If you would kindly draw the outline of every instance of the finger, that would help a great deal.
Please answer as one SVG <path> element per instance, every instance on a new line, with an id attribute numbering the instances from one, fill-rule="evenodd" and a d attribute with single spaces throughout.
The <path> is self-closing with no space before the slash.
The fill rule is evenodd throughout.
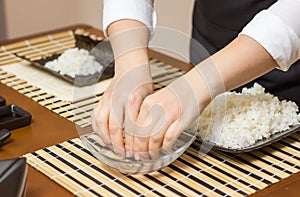
<path id="1" fill-rule="evenodd" d="M 125 158 L 125 152 L 124 139 L 122 130 L 123 116 L 123 110 L 122 108 L 118 108 L 120 109 L 116 112 L 115 110 L 111 110 L 109 116 L 109 128 L 110 138 L 115 154 L 123 158 Z"/>
<path id="2" fill-rule="evenodd" d="M 165 118 L 157 119 L 157 112 L 158 111 L 154 112 L 151 110 L 148 117 L 146 118 L 144 123 L 140 126 L 138 131 L 139 135 L 134 136 L 134 149 L 135 157 L 139 156 L 139 159 L 144 160 L 145 160 L 149 159 L 153 157 L 157 157 L 159 154 L 159 152 L 157 152 L 161 146 L 163 137 L 168 124 L 165 120 Z M 158 145 L 157 146 L 158 148 L 155 147 L 153 152 L 149 149 L 150 141 L 150 140 L 153 136 L 157 137 L 156 141 Z M 153 154 L 153 156 L 150 155 Z"/>
<path id="3" fill-rule="evenodd" d="M 180 125 L 179 121 L 176 121 L 172 123 L 165 133 L 163 141 L 162 146 L 163 149 L 168 152 L 171 151 L 174 144 L 177 139 L 181 133 L 180 126 Z"/>
<path id="4" fill-rule="evenodd" d="M 136 120 L 137 126 L 139 130 L 141 127 L 145 127 L 146 120 L 149 119 L 150 110 L 152 105 L 152 103 L 151 99 L 148 99 L 152 96 L 149 96 L 145 98 L 142 102 L 140 106 L 139 112 L 137 117 Z M 136 132 L 133 134 L 137 134 Z"/>
<path id="5" fill-rule="evenodd" d="M 150 159 L 150 155 L 148 154 L 149 142 L 149 138 L 151 135 L 151 133 L 153 125 L 151 125 L 151 117 L 146 115 L 150 115 L 148 107 L 145 107 L 145 106 L 141 108 L 140 113 L 137 119 L 137 127 L 134 133 L 134 142 L 133 146 L 134 150 L 134 155 L 136 160 L 146 160 Z"/>
<path id="6" fill-rule="evenodd" d="M 133 134 L 134 136 L 143 137 L 149 137 L 155 133 L 160 131 L 158 129 L 162 127 L 162 125 L 157 123 L 164 122 L 160 120 L 165 120 L 166 115 L 162 106 L 158 104 L 154 104 L 152 103 L 156 103 L 150 99 L 147 99 L 151 96 L 147 96 L 149 97 L 146 97 L 142 104 L 140 108 L 140 111 L 137 118 L 137 130 L 136 128 Z"/>
<path id="7" fill-rule="evenodd" d="M 164 132 L 163 132 L 156 134 L 157 135 L 151 137 L 149 141 L 149 154 L 151 158 L 151 159 L 155 159 L 159 158 L 160 154 L 160 148 L 161 150 L 163 140 Z"/>
<path id="8" fill-rule="evenodd" d="M 150 159 L 150 157 L 148 153 L 148 149 L 149 137 L 134 137 L 134 148 L 133 146 L 134 156 L 135 160 L 146 160 Z"/>
<path id="9" fill-rule="evenodd" d="M 140 92 L 136 91 L 129 95 L 128 102 L 126 109 L 125 118 L 125 141 L 126 157 L 133 157 L 133 147 L 134 139 L 133 141 L 134 136 L 132 134 L 137 128 L 137 122 L 136 122 L 140 107 L 144 98 L 147 95 Z"/>
<path id="10" fill-rule="evenodd" d="M 105 102 L 103 96 L 94 110 L 93 109 L 92 116 L 92 127 L 95 132 L 99 135 L 104 144 L 109 145 L 111 145 L 111 143 L 109 131 L 108 127 L 109 109 L 106 104 L 105 106 Z"/>
<path id="11" fill-rule="evenodd" d="M 132 126 L 131 130 L 129 130 L 130 133 L 133 138 L 133 140 L 130 148 L 134 151 L 133 152 L 135 160 L 148 160 L 150 157 L 147 152 L 148 152 L 149 134 L 149 129 L 151 129 L 152 128 L 148 125 L 150 121 L 149 114 L 149 107 L 148 103 L 144 103 L 145 99 L 140 105 L 139 113 L 135 116 L 136 121 L 130 126 Z"/>
<path id="12" fill-rule="evenodd" d="M 167 130 L 171 124 L 171 122 L 170 120 L 166 120 L 167 118 L 161 118 L 154 128 L 153 131 L 153 136 L 152 134 L 149 140 L 149 153 L 152 159 L 157 159 L 160 155 L 160 150 L 162 147 L 164 136 Z"/>
<path id="13" fill-rule="evenodd" d="M 156 104 L 155 100 L 150 99 L 148 98 L 152 96 L 148 96 L 143 102 L 140 109 L 140 112 L 137 119 L 138 128 L 136 131 L 134 141 L 134 148 L 137 148 L 149 153 L 147 155 L 143 154 L 148 160 L 151 155 L 149 151 L 149 141 L 152 136 L 157 134 L 157 135 L 161 137 L 157 137 L 161 140 L 163 135 L 164 129 L 164 125 L 166 117 L 166 113 L 164 113 L 164 111 L 161 105 L 157 104 Z M 153 157 L 157 157 L 158 154 L 159 156 L 159 152 L 157 153 L 153 153 Z M 140 142 L 141 139 L 148 139 L 146 140 L 142 140 L 144 141 Z M 157 144 L 160 144 L 161 147 L 161 142 Z M 139 146 L 143 146 L 144 147 L 139 147 Z"/>
<path id="14" fill-rule="evenodd" d="M 134 145 L 134 137 L 132 135 L 126 134 L 125 135 L 125 140 L 124 138 L 125 142 L 124 140 L 125 146 L 125 150 L 126 158 L 133 158 L 134 156 L 133 143 Z"/>
<path id="15" fill-rule="evenodd" d="M 149 108 L 148 108 L 144 106 L 140 112 L 141 112 L 141 116 L 137 118 L 139 119 L 137 124 L 138 126 L 135 132 L 133 150 L 134 148 L 134 156 L 136 160 L 147 160 L 151 158 L 148 151 L 149 151 L 149 140 L 152 132 L 155 125 L 155 121 L 154 123 L 152 116 L 151 118 L 151 112 L 148 112 Z M 144 119 L 143 115 L 144 117 L 147 113 L 148 115 L 142 123 L 143 118 Z"/>

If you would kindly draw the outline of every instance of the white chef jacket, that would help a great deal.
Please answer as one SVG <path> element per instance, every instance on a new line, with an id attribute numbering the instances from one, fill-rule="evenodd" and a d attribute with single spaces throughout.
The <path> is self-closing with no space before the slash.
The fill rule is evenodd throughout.
<path id="1" fill-rule="evenodd" d="M 243 29 L 240 33 L 248 36 L 252 38 L 262 45 L 279 65 L 281 70 L 287 70 L 296 60 L 300 59 L 300 0 L 279 0 L 267 9 L 259 12 Z M 109 25 L 117 20 L 126 19 L 131 19 L 139 21 L 146 25 L 152 34 L 155 28 L 156 20 L 155 12 L 153 6 L 153 0 L 104 0 L 103 19 L 103 28 L 105 35 Z"/>

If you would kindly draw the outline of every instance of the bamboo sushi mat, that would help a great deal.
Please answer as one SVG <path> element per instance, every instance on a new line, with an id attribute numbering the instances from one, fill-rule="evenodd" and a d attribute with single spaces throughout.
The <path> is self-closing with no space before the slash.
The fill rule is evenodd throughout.
<path id="1" fill-rule="evenodd" d="M 30 59 L 35 59 L 55 52 L 59 53 L 69 48 L 75 47 L 75 39 L 72 31 L 67 31 L 59 33 L 28 40 L 5 46 L 1 46 L 0 59 L 0 79 L 1 83 L 5 84 L 37 102 L 41 105 L 67 119 L 73 122 L 80 127 L 85 127 L 91 125 L 91 116 L 90 116 L 94 106 L 102 95 L 109 80 L 104 81 L 98 84 L 104 86 L 95 88 L 103 91 L 93 92 L 93 87 L 76 88 L 75 91 L 79 91 L 82 89 L 90 94 L 78 99 L 60 99 L 63 98 L 72 98 L 72 95 L 66 95 L 66 91 L 68 94 L 73 93 L 70 84 L 59 79 L 49 81 L 49 79 L 56 79 L 50 74 L 37 70 L 34 74 L 41 76 L 31 80 L 25 80 L 18 77 L 24 72 L 23 76 L 29 76 L 26 78 L 34 78 L 30 75 L 33 73 L 32 68 L 27 68 L 29 63 L 15 56 L 14 53 L 16 53 L 20 56 L 25 56 Z M 153 74 L 154 88 L 158 89 L 164 86 L 174 79 L 183 74 L 180 70 L 151 58 L 150 63 Z M 19 75 L 17 76 L 5 70 L 14 70 Z M 36 81 L 39 86 L 33 85 L 32 81 Z M 58 94 L 52 94 L 48 92 L 54 91 Z M 56 87 L 62 87 L 62 92 Z M 45 77 L 47 75 L 50 77 Z M 75 95 L 74 97 L 79 97 Z"/>
<path id="2" fill-rule="evenodd" d="M 132 196 L 230 196 L 244 196 L 252 194 L 269 186 L 300 171 L 300 134 L 298 132 L 288 137 L 267 147 L 252 152 L 234 155 L 211 150 L 204 158 L 199 156 L 199 145 L 197 141 L 183 155 L 170 165 L 158 171 L 145 175 L 130 176 L 121 174 L 102 164 L 90 154 L 88 150 L 83 147 L 81 141 L 77 138 L 43 149 L 25 155 L 28 163 L 77 196 L 109 196 L 113 195 Z M 1 70 L 1 66 L 19 63 L 23 61 L 12 54 L 16 52 L 31 58 L 36 58 L 47 53 L 62 51 L 75 46 L 72 30 L 58 33 L 44 36 L 4 46 L 1 46 L 0 59 L 0 82 L 10 87 L 32 99 L 41 105 L 82 127 L 90 126 L 90 113 L 101 96 L 102 92 L 74 101 L 64 101 L 48 93 L 44 90 L 18 78 L 14 75 Z M 156 89 L 164 86 L 173 78 L 181 75 L 180 71 L 158 60 L 152 59 L 150 66 L 160 68 L 170 77 L 158 74 L 154 79 Z"/>
<path id="3" fill-rule="evenodd" d="M 80 196 L 186 196 L 244 196 L 252 194 L 293 174 L 299 172 L 300 168 L 300 151 L 299 132 L 279 142 L 259 150 L 247 153 L 233 155 L 224 153 L 217 151 L 210 151 L 206 157 L 199 158 L 199 145 L 196 141 L 183 155 L 170 165 L 155 172 L 150 173 L 146 175 L 124 175 L 111 169 L 101 163 L 90 154 L 88 150 L 84 148 L 79 138 L 71 140 L 25 155 L 28 161 L 28 163 L 70 191 L 75 195 Z"/>

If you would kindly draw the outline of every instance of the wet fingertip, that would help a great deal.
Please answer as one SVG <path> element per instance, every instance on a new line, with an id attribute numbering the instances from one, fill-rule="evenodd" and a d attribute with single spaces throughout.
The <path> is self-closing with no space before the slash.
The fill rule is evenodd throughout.
<path id="1" fill-rule="evenodd" d="M 144 160 L 149 160 L 150 158 L 150 156 L 148 152 L 144 153 L 140 153 L 141 160 L 146 161 Z"/>
<path id="2" fill-rule="evenodd" d="M 114 153 L 121 159 L 125 159 L 126 158 L 125 151 L 118 151 Z"/>
<path id="3" fill-rule="evenodd" d="M 158 159 L 160 155 L 159 151 L 151 151 L 149 154 L 151 159 Z"/>
<path id="4" fill-rule="evenodd" d="M 134 153 L 134 159 L 140 161 L 145 161 L 151 159 L 151 158 L 148 152 L 141 152 L 137 153 Z"/>
<path id="5" fill-rule="evenodd" d="M 139 154 L 140 153 L 134 153 L 134 159 L 137 160 L 141 160 L 141 158 Z"/>
<path id="6" fill-rule="evenodd" d="M 122 149 L 117 147 L 113 146 L 113 150 L 116 156 L 120 157 L 121 159 L 125 159 L 125 150 Z"/>
<path id="7" fill-rule="evenodd" d="M 99 143 L 102 144 L 103 144 L 111 149 L 112 149 L 112 145 L 110 140 L 103 132 L 95 130 L 96 133 L 99 137 L 99 141 L 100 139 Z"/>
<path id="8" fill-rule="evenodd" d="M 172 150 L 172 146 L 162 146 L 161 151 L 164 155 L 170 154 Z"/>
<path id="9" fill-rule="evenodd" d="M 131 151 L 126 151 L 126 158 L 132 158 L 133 156 L 133 152 Z"/>

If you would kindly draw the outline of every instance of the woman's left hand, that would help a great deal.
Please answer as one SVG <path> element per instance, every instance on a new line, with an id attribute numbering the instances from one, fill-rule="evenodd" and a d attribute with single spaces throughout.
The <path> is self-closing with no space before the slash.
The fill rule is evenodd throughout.
<path id="1" fill-rule="evenodd" d="M 182 131 L 188 129 L 194 122 L 200 114 L 204 106 L 200 101 L 198 94 L 194 93 L 195 89 L 185 77 L 181 77 L 166 87 L 153 94 L 147 96 L 144 100 L 140 108 L 135 128 L 129 128 L 126 130 L 127 134 L 135 137 L 130 142 L 126 142 L 127 146 L 126 151 L 132 152 L 136 160 L 143 160 L 151 158 L 155 158 L 159 156 L 159 151 L 162 147 L 166 151 L 170 150 L 172 146 Z M 202 95 L 204 99 L 206 96 Z"/>

